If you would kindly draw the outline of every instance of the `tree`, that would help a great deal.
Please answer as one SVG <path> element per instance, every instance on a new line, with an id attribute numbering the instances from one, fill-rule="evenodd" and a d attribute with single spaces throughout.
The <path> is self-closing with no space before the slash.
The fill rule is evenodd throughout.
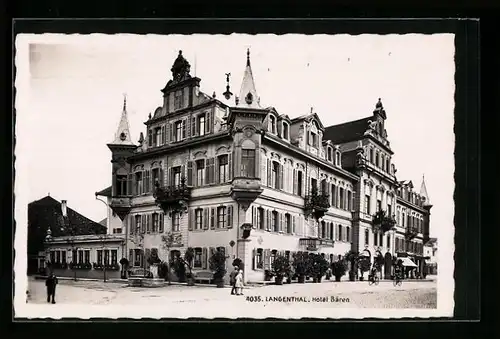
<path id="1" fill-rule="evenodd" d="M 163 247 L 166 251 L 167 255 L 166 254 L 167 271 L 166 273 L 168 284 L 171 285 L 169 264 L 173 258 L 170 258 L 170 250 L 173 246 L 174 242 L 174 237 L 172 232 L 167 232 L 164 236 L 163 234 L 161 238 L 163 246 Z"/>

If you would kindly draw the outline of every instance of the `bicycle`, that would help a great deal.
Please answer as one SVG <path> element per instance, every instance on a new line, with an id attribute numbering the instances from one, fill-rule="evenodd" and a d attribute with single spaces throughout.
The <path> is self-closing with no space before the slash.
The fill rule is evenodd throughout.
<path id="1" fill-rule="evenodd" d="M 368 281 L 370 286 L 374 284 L 377 285 L 378 285 L 380 280 L 378 276 L 375 274 L 370 276 L 369 275 Z"/>
<path id="2" fill-rule="evenodd" d="M 402 279 L 400 275 L 398 274 L 397 273 L 394 277 L 393 281 L 393 285 L 396 286 L 401 286 L 402 284 Z"/>

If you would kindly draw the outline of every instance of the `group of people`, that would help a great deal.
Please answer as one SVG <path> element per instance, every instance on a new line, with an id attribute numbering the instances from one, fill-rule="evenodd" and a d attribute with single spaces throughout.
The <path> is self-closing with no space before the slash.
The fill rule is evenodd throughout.
<path id="1" fill-rule="evenodd" d="M 230 277 L 230 283 L 232 287 L 231 294 L 232 295 L 243 295 L 243 286 L 244 288 L 243 281 L 243 270 L 237 266 L 234 266 L 234 270 L 231 272 Z"/>

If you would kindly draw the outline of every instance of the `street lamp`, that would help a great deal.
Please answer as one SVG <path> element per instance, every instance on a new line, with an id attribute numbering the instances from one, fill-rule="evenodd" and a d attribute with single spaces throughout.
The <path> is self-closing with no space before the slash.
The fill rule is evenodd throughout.
<path id="1" fill-rule="evenodd" d="M 104 260 L 103 267 L 103 279 L 105 283 L 106 281 L 106 263 L 104 259 L 104 247 L 107 234 L 107 230 L 108 231 L 106 228 L 106 233 L 104 233 L 103 242 L 103 262 Z M 108 212 L 109 205 L 103 200 L 98 197 L 97 192 L 95 196 L 96 198 L 96 200 L 100 201 L 106 205 L 106 212 Z M 108 222 L 109 224 L 109 219 Z M 109 260 L 109 255 L 108 258 Z"/>

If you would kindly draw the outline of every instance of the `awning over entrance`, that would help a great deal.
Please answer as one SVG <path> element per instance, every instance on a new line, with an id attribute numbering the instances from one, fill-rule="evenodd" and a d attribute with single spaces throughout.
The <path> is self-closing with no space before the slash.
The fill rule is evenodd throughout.
<path id="1" fill-rule="evenodd" d="M 418 267 L 411 259 L 407 257 L 402 257 L 404 258 L 401 258 L 403 266 L 410 267 Z"/>

